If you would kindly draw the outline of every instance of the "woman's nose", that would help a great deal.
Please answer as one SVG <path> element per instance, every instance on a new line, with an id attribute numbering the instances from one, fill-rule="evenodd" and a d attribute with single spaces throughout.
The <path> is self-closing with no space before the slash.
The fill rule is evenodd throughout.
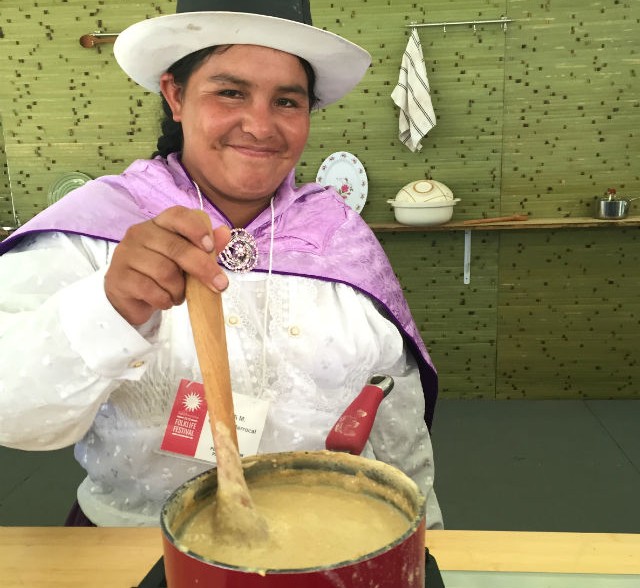
<path id="1" fill-rule="evenodd" d="M 268 138 L 274 134 L 274 116 L 270 104 L 260 101 L 253 101 L 246 109 L 243 119 L 242 127 L 243 131 L 252 135 L 257 139 L 263 139 Z"/>

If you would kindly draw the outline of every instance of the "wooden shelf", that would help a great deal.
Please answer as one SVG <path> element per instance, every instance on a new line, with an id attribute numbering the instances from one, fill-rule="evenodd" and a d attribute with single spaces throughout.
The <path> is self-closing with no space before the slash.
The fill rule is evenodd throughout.
<path id="1" fill-rule="evenodd" d="M 404 225 L 396 222 L 378 223 L 380 222 L 369 223 L 370 228 L 375 232 L 431 232 L 454 231 L 464 231 L 468 230 L 477 231 L 550 229 L 573 228 L 604 228 L 619 227 L 623 228 L 640 226 L 640 216 L 633 216 L 620 220 L 603 220 L 587 217 L 547 218 L 532 218 L 524 221 L 498 222 L 465 225 L 465 221 L 451 222 L 434 226 L 418 226 Z M 0 241 L 10 234 L 0 228 Z"/>
<path id="2" fill-rule="evenodd" d="M 526 220 L 501 222 L 493 222 L 465 224 L 465 221 L 451 222 L 440 225 L 430 226 L 418 226 L 404 225 L 396 222 L 382 223 L 369 223 L 370 228 L 375 232 L 427 232 L 464 231 L 464 237 L 463 284 L 469 284 L 471 280 L 471 231 L 531 230 L 536 229 L 561 229 L 617 227 L 619 228 L 636 227 L 640 226 L 640 216 L 634 216 L 619 220 L 604 220 L 587 217 L 545 218 L 530 218 Z"/>
<path id="3" fill-rule="evenodd" d="M 619 227 L 623 228 L 640 226 L 640 216 L 632 216 L 619 220 L 603 220 L 587 217 L 545 218 L 531 218 L 525 221 L 497 222 L 478 224 L 467 224 L 463 221 L 454 222 L 433 226 L 416 226 L 404 225 L 396 222 L 380 223 L 368 223 L 374 232 L 424 232 L 447 231 L 464 231 L 468 230 L 476 231 L 516 230 L 590 228 Z"/>

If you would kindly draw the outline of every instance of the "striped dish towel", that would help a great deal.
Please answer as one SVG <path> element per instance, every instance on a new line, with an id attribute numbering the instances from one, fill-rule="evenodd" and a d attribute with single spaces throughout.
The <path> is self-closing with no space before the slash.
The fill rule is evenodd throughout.
<path id="1" fill-rule="evenodd" d="M 391 95 L 392 100 L 400 108 L 399 119 L 399 139 L 413 152 L 422 148 L 421 140 L 436 124 L 436 119 L 432 104 L 429 85 L 420 41 L 417 28 L 413 28 L 405 51 L 402 59 L 398 82 Z"/>

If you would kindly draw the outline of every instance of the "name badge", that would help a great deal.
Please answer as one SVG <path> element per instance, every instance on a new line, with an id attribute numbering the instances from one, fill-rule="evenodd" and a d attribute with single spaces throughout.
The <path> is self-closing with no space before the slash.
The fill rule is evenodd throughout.
<path id="1" fill-rule="evenodd" d="M 180 383 L 172 408 L 161 445 L 160 450 L 216 464 L 215 450 L 203 384 L 182 379 Z M 233 393 L 235 421 L 240 453 L 241 457 L 257 454 L 259 445 L 264 429 L 269 407 L 269 401 L 241 394 Z"/>

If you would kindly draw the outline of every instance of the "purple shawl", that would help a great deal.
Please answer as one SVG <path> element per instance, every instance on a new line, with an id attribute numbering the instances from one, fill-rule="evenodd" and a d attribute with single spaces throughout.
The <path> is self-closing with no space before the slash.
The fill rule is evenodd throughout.
<path id="1" fill-rule="evenodd" d="M 437 374 L 390 263 L 376 237 L 361 217 L 347 206 L 334 190 L 312 183 L 295 187 L 293 170 L 277 191 L 274 201 L 275 218 L 272 273 L 301 276 L 347 284 L 371 297 L 387 311 L 389 317 L 400 330 L 418 362 L 426 402 L 425 421 L 431 426 L 437 394 Z M 199 207 L 199 200 L 192 182 L 174 153 L 166 159 L 136 160 L 121 175 L 98 178 L 73 191 L 26 223 L 0 244 L 0 255 L 10 249 L 25 235 L 49 231 L 59 231 L 119 242 L 130 225 L 148 220 L 171 206 Z M 271 210 L 266 209 L 245 227 L 256 239 L 259 253 L 256 271 L 268 271 L 271 219 Z M 205 200 L 204 208 L 211 218 L 214 227 L 231 222 L 211 203 Z"/>

